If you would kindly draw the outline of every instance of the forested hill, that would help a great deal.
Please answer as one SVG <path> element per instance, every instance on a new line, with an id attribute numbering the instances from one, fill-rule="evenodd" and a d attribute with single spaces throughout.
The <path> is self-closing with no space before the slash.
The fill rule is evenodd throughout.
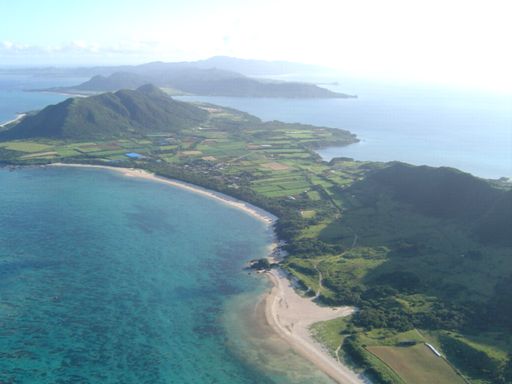
<path id="1" fill-rule="evenodd" d="M 416 167 L 398 162 L 386 168 L 369 175 L 364 183 L 371 183 L 376 190 L 389 190 L 397 201 L 408 204 L 419 213 L 429 216 L 459 221 L 472 228 L 474 237 L 480 241 L 512 246 L 512 191 L 507 191 L 495 188 L 487 181 L 455 169 L 443 167 L 435 168 L 424 166 Z"/>
<path id="2" fill-rule="evenodd" d="M 207 112 L 191 104 L 173 100 L 155 86 L 147 84 L 140 87 L 135 90 L 121 90 L 114 93 L 106 93 L 85 98 L 70 98 L 58 104 L 49 106 L 37 113 L 26 117 L 19 123 L 8 130 L 0 133 L 0 140 L 35 138 L 84 139 L 104 139 L 162 132 L 173 132 L 199 124 L 207 118 Z"/>

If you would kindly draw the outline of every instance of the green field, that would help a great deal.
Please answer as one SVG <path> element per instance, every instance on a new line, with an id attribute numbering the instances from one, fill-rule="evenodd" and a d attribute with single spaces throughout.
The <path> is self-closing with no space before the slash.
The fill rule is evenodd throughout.
<path id="1" fill-rule="evenodd" d="M 0 143 L 0 147 L 2 147 L 9 150 L 23 152 L 31 153 L 40 152 L 46 151 L 52 148 L 51 146 L 42 143 L 29 141 L 12 141 L 10 142 Z"/>
<path id="2" fill-rule="evenodd" d="M 444 359 L 437 356 L 424 344 L 420 344 L 409 347 L 397 347 L 379 346 L 367 347 L 368 350 L 396 372 L 406 383 L 415 384 L 465 384 L 465 382 Z"/>

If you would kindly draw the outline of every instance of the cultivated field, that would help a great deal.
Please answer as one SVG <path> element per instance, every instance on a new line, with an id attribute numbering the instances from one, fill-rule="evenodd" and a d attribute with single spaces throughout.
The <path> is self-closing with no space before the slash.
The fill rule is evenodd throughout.
<path id="1" fill-rule="evenodd" d="M 367 349 L 390 367 L 408 384 L 464 384 L 465 382 L 450 366 L 444 359 L 437 356 L 424 344 L 420 344 L 410 347 L 400 347 L 378 346 L 368 347 Z"/>

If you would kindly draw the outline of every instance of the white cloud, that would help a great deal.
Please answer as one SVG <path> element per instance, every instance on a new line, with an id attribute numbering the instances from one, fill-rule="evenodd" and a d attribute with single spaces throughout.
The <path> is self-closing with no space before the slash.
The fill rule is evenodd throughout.
<path id="1" fill-rule="evenodd" d="M 3 41 L 0 46 L 0 54 L 9 55 L 14 55 L 25 54 L 29 55 L 34 54 L 43 55 L 72 53 L 101 55 L 104 54 L 131 54 L 152 52 L 155 46 L 156 42 L 123 42 L 110 45 L 104 45 L 94 42 L 89 42 L 82 40 L 76 40 L 56 45 L 31 45 L 7 41 Z"/>
<path id="2" fill-rule="evenodd" d="M 14 45 L 15 44 L 9 41 L 3 41 L 2 44 L 2 48 L 6 50 L 12 49 L 12 48 Z"/>
<path id="3" fill-rule="evenodd" d="M 17 43 L 10 41 L 3 41 L 1 46 L 0 47 L 0 51 L 12 52 L 13 53 L 31 49 L 31 47 L 30 46 L 25 44 Z"/>

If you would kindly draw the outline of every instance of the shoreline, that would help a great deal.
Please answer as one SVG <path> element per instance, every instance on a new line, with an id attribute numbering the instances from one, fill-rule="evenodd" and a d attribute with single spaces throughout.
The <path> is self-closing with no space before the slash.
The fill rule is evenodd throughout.
<path id="1" fill-rule="evenodd" d="M 315 303 L 311 297 L 300 296 L 295 290 L 291 281 L 281 267 L 264 273 L 273 285 L 271 290 L 263 299 L 265 303 L 265 318 L 270 327 L 297 353 L 308 360 L 337 383 L 344 384 L 363 384 L 368 382 L 363 377 L 331 356 L 324 346 L 313 338 L 309 328 L 315 323 L 351 315 L 355 312 L 355 308 L 346 306 L 340 307 L 322 307 Z"/>
<path id="2" fill-rule="evenodd" d="M 294 289 L 291 281 L 281 267 L 264 273 L 273 286 L 270 292 L 262 296 L 264 317 L 267 325 L 296 352 L 304 358 L 308 360 L 337 383 L 350 384 L 360 384 L 365 383 L 364 379 L 330 355 L 321 344 L 314 339 L 308 328 L 314 323 L 350 315 L 356 310 L 351 307 L 322 307 L 312 301 L 312 298 L 302 297 Z M 102 169 L 118 172 L 128 177 L 134 177 L 163 183 L 213 199 L 240 210 L 264 223 L 271 229 L 277 217 L 255 206 L 224 194 L 181 181 L 158 176 L 142 169 L 117 167 L 104 165 L 54 163 L 47 166 L 56 167 L 91 168 Z M 267 258 L 273 259 L 273 254 L 277 246 L 277 239 L 275 238 L 269 246 Z"/>
<path id="3" fill-rule="evenodd" d="M 5 122 L 1 123 L 0 124 L 0 128 L 2 128 L 8 125 L 16 122 L 20 120 L 26 116 L 28 114 L 24 113 L 18 113 L 15 118 Z"/>
<path id="4" fill-rule="evenodd" d="M 48 89 L 27 89 L 26 92 L 42 93 L 46 93 L 59 95 L 71 97 L 86 97 L 96 95 L 105 92 L 101 92 L 91 91 L 89 94 L 87 91 L 81 92 L 77 92 L 61 90 L 55 89 L 56 90 Z"/>
<path id="5" fill-rule="evenodd" d="M 238 209 L 270 226 L 274 224 L 277 219 L 277 217 L 253 205 L 231 197 L 223 193 L 210 190 L 186 182 L 158 176 L 142 169 L 117 167 L 104 165 L 96 165 L 69 163 L 71 164 L 61 163 L 52 163 L 45 166 L 54 167 L 92 168 L 114 171 L 122 174 L 128 177 L 135 177 L 147 180 L 156 181 L 210 198 L 232 207 Z"/>

